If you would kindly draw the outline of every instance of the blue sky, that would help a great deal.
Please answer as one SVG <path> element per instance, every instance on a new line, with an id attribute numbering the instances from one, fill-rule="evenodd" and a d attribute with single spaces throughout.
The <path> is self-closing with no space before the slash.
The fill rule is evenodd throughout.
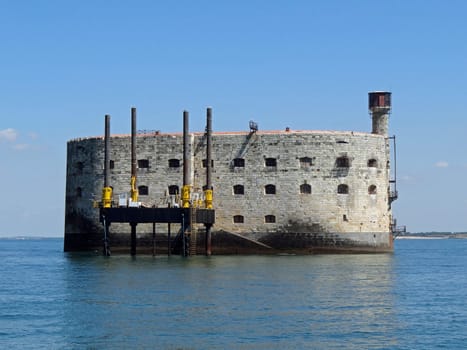
<path id="1" fill-rule="evenodd" d="M 66 145 L 68 139 L 103 134 L 104 114 L 112 115 L 112 133 L 129 133 L 130 106 L 138 108 L 138 129 L 156 129 L 166 132 L 182 130 L 182 110 L 190 111 L 190 128 L 195 131 L 204 130 L 205 107 L 213 107 L 213 128 L 218 131 L 247 130 L 249 119 L 255 119 L 262 130 L 298 129 L 372 131 L 367 108 L 367 92 L 374 90 L 388 90 L 393 92 L 393 110 L 390 119 L 390 134 L 397 137 L 399 198 L 393 206 L 399 225 L 407 225 L 409 231 L 467 231 L 467 197 L 464 183 L 467 177 L 466 133 L 467 127 L 467 2 L 459 0 L 331 1 L 89 1 L 0 1 L 0 146 L 2 199 L 0 203 L 0 237 L 19 235 L 63 236 Z"/>

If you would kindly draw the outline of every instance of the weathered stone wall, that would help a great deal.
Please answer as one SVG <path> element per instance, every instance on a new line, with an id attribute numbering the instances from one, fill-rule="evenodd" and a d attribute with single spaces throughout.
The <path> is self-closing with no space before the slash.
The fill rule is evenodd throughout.
<path id="1" fill-rule="evenodd" d="M 236 133 L 213 133 L 213 161 L 212 176 L 216 222 L 213 231 L 227 231 L 255 238 L 264 236 L 271 232 L 320 233 L 349 233 L 354 237 L 356 233 L 373 233 L 390 232 L 391 213 L 388 200 L 389 182 L 389 146 L 386 136 L 367 133 L 310 131 L 282 131 L 278 132 Z M 92 199 L 100 200 L 103 180 L 104 138 L 87 138 L 68 141 L 65 234 L 103 232 L 98 220 L 98 210 L 92 207 Z M 181 190 L 183 179 L 183 160 L 182 134 L 153 134 L 137 136 L 137 160 L 148 160 L 148 168 L 138 168 L 137 186 L 148 186 L 148 195 L 140 195 L 140 200 L 148 205 L 167 206 L 169 186 L 177 185 Z M 130 191 L 130 136 L 116 136 L 111 139 L 110 157 L 114 165 L 110 172 L 110 184 L 114 190 L 114 200 L 118 200 L 117 194 Z M 202 188 L 205 183 L 205 135 L 194 133 L 191 138 L 193 192 L 202 193 Z M 113 224 L 111 229 L 121 233 L 130 232 L 129 224 Z M 147 232 L 152 232 L 152 225 L 138 225 L 138 234 L 143 235 Z M 265 194 L 265 185 L 274 185 L 276 194 Z M 338 185 L 348 185 L 348 194 L 338 194 Z M 179 159 L 180 167 L 169 167 L 169 159 Z M 234 194 L 235 185 L 243 186 L 244 194 Z M 276 159 L 276 166 L 266 166 L 266 158 Z M 234 165 L 235 158 L 244 159 L 244 167 Z M 305 192 L 310 185 L 312 193 L 300 193 L 301 184 Z M 304 156 L 312 160 L 310 164 L 303 160 Z M 234 221 L 234 215 L 239 222 L 243 217 L 243 223 Z"/>

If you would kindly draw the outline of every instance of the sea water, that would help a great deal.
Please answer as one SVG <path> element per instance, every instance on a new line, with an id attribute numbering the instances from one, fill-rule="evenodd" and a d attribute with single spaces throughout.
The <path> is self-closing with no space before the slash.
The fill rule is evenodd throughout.
<path id="1" fill-rule="evenodd" d="M 396 240 L 394 254 L 354 255 L 274 256 L 198 256 L 189 258 L 116 255 L 104 257 L 96 253 L 64 253 L 62 239 L 0 239 L 0 348 L 9 349 L 322 349 L 467 349 L 467 240 L 455 239 L 431 240 Z"/>

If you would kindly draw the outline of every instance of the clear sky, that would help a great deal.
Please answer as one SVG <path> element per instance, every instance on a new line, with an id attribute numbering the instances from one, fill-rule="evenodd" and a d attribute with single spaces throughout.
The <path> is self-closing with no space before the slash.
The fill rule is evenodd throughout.
<path id="1" fill-rule="evenodd" d="M 66 143 L 69 139 L 103 134 L 104 114 L 112 115 L 111 133 L 130 133 L 130 107 L 138 109 L 138 128 L 169 132 L 182 130 L 182 110 L 190 111 L 190 128 L 194 131 L 204 130 L 206 106 L 213 107 L 213 127 L 215 131 L 247 130 L 250 118 L 257 121 L 261 130 L 295 129 L 372 131 L 367 106 L 367 92 L 375 90 L 387 90 L 393 92 L 393 109 L 390 119 L 390 134 L 397 137 L 397 170 L 399 198 L 392 206 L 399 225 L 407 225 L 409 231 L 467 231 L 467 117 L 467 0 L 323 1 L 202 1 L 151 1 L 51 0 L 45 1 L 0 0 L 0 181 L 2 192 L 0 203 L 0 237 L 17 235 L 62 236 L 64 225 Z"/>

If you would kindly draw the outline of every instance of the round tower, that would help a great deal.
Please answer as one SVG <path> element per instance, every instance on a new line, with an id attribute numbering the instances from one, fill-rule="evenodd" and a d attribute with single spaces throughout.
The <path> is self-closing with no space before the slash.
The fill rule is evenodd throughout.
<path id="1" fill-rule="evenodd" d="M 372 133 L 381 135 L 386 136 L 388 135 L 388 121 L 389 115 L 391 108 L 391 92 L 376 91 L 378 92 L 369 92 L 369 110 L 371 114 L 372 118 Z"/>

